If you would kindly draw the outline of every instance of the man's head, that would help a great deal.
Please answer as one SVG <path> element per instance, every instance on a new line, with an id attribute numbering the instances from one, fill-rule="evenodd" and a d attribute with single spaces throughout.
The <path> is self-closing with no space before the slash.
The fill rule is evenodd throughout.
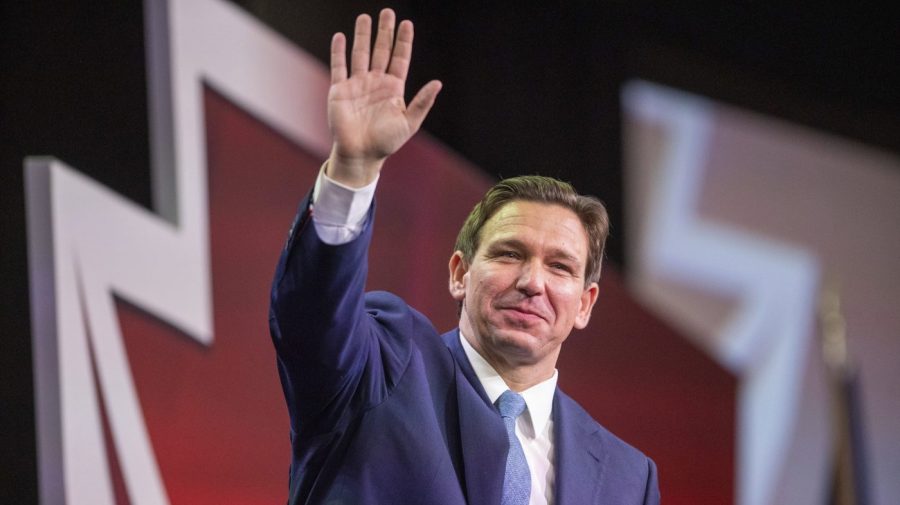
<path id="1" fill-rule="evenodd" d="M 573 329 L 586 326 L 597 295 L 603 249 L 608 230 L 608 217 L 602 204 L 594 198 L 578 195 L 570 185 L 547 177 L 525 176 L 502 181 L 492 188 L 470 214 L 458 236 L 456 250 L 450 261 L 450 293 L 461 304 L 460 328 L 471 344 L 501 372 L 523 366 L 537 366 L 540 375 L 552 374 L 561 344 Z"/>

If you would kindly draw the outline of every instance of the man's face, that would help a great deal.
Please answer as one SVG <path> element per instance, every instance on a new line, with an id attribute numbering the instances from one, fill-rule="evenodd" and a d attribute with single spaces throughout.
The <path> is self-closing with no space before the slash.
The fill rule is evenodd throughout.
<path id="1" fill-rule="evenodd" d="M 506 204 L 487 221 L 480 232 L 480 245 L 468 266 L 458 250 L 450 260 L 450 290 L 453 297 L 462 303 L 460 328 L 471 344 L 491 363 L 504 368 L 525 365 L 537 365 L 543 374 L 552 374 L 562 343 L 574 328 L 582 329 L 587 325 L 598 291 L 596 282 L 585 287 L 585 267 L 588 255 L 588 239 L 585 229 L 574 212 L 560 205 L 521 201 L 513 201 Z"/>

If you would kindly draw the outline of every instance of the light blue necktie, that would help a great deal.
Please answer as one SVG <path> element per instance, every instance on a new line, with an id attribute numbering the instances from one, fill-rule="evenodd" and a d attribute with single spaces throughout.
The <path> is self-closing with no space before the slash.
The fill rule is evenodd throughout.
<path id="1" fill-rule="evenodd" d="M 531 489 L 531 476 L 524 452 L 515 432 L 516 419 L 521 415 L 526 406 L 524 399 L 517 393 L 507 390 L 497 399 L 497 407 L 503 419 L 506 428 L 509 444 L 509 450 L 507 458 L 501 505 L 528 505 Z"/>

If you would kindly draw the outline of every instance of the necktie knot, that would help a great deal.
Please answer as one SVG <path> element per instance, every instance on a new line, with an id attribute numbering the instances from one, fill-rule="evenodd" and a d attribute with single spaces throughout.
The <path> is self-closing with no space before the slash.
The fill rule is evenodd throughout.
<path id="1" fill-rule="evenodd" d="M 524 398 L 520 395 L 510 390 L 506 390 L 497 400 L 497 407 L 502 417 L 515 419 L 522 414 L 525 409 L 526 405 Z"/>

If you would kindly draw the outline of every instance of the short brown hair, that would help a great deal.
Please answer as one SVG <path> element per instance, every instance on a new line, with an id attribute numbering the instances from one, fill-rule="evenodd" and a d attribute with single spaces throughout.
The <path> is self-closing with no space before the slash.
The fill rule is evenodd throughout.
<path id="1" fill-rule="evenodd" d="M 599 281 L 605 244 L 609 229 L 609 218 L 604 205 L 597 198 L 578 194 L 571 184 L 545 176 L 530 175 L 504 179 L 491 188 L 474 208 L 465 221 L 458 235 L 455 246 L 455 250 L 461 251 L 466 262 L 471 264 L 480 243 L 480 232 L 484 225 L 501 207 L 513 201 L 526 201 L 559 205 L 571 210 L 576 214 L 587 232 L 589 249 L 585 272 L 585 287 L 591 282 Z"/>

